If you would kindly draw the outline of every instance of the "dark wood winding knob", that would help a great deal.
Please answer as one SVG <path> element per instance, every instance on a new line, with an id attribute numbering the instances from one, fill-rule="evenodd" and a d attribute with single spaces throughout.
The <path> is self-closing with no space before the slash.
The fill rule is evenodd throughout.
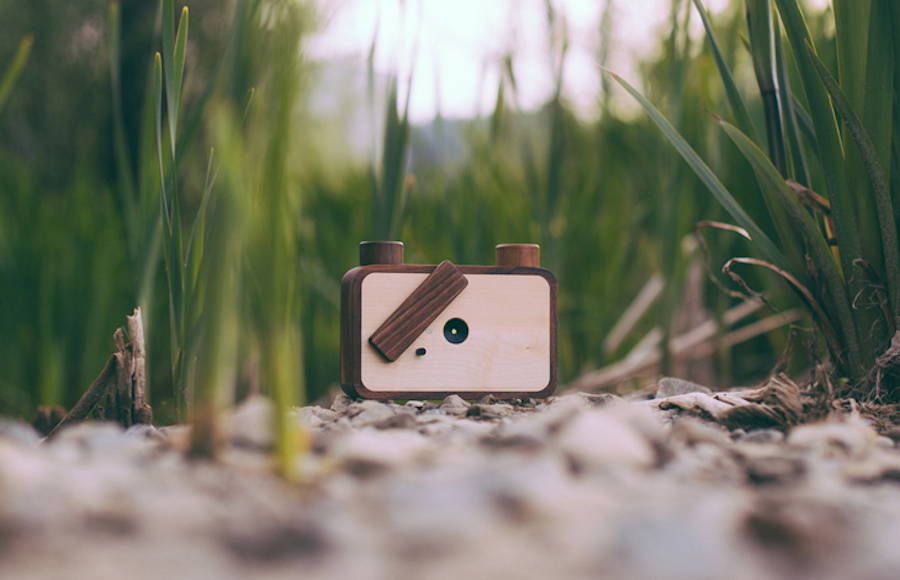
<path id="1" fill-rule="evenodd" d="M 365 241 L 360 243 L 359 252 L 359 262 L 361 266 L 377 264 L 392 265 L 402 265 L 404 257 L 404 247 L 402 242 L 396 241 Z"/>
<path id="2" fill-rule="evenodd" d="M 496 246 L 496 266 L 521 267 L 527 267 L 540 268 L 540 247 L 536 244 L 501 244 Z"/>

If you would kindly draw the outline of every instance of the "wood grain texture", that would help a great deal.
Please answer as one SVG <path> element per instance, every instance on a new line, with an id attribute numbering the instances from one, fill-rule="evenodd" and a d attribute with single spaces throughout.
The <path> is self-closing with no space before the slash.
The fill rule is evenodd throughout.
<path id="1" fill-rule="evenodd" d="M 379 264 L 402 265 L 404 257 L 404 246 L 402 242 L 396 241 L 365 241 L 360 243 L 359 250 L 359 262 L 361 266 Z"/>
<path id="2" fill-rule="evenodd" d="M 438 399 L 453 393 L 471 400 L 490 394 L 498 398 L 542 398 L 552 394 L 557 384 L 557 282 L 551 271 L 539 268 L 504 266 L 457 266 L 458 270 L 469 279 L 470 285 L 432 325 L 432 334 L 422 334 L 423 339 L 442 336 L 439 326 L 452 316 L 455 305 L 473 290 L 472 281 L 479 278 L 532 277 L 542 278 L 549 294 L 540 310 L 548 313 L 549 323 L 549 342 L 546 358 L 540 357 L 542 368 L 537 374 L 521 370 L 517 364 L 509 365 L 508 360 L 491 356 L 476 359 L 493 366 L 491 373 L 484 375 L 486 366 L 466 379 L 457 369 L 473 369 L 473 365 L 454 362 L 440 371 L 446 377 L 453 377 L 453 381 L 443 381 L 440 374 L 426 373 L 423 382 L 416 384 L 417 379 L 395 381 L 393 376 L 382 383 L 375 375 L 369 376 L 369 363 L 374 361 L 382 370 L 396 366 L 398 375 L 407 375 L 407 371 L 398 371 L 409 366 L 404 355 L 395 363 L 387 363 L 365 339 L 362 329 L 364 291 L 363 286 L 368 277 L 374 274 L 420 274 L 419 280 L 407 288 L 410 292 L 437 267 L 430 265 L 411 265 L 395 266 L 374 265 L 351 269 L 342 279 L 341 312 L 341 382 L 343 390 L 350 396 L 377 399 Z M 485 336 L 477 323 L 473 328 L 470 323 L 470 338 L 461 345 L 451 345 L 445 341 L 423 346 L 428 354 L 420 357 L 414 354 L 420 346 L 417 341 L 407 353 L 410 358 L 436 367 L 441 348 L 460 348 L 477 344 Z M 383 318 L 405 297 L 395 290 L 392 304 L 384 305 Z M 513 371 L 509 379 L 495 380 L 511 367 Z M 516 299 L 506 301 L 512 307 L 521 303 Z M 512 308 L 514 318 L 519 314 Z M 444 354 L 455 352 L 444 350 Z"/>
<path id="3" fill-rule="evenodd" d="M 535 244 L 500 244 L 495 247 L 495 260 L 497 266 L 510 266 L 531 267 L 536 268 L 540 267 L 540 247 Z"/>
<path id="4" fill-rule="evenodd" d="M 369 343 L 389 361 L 396 361 L 422 333 L 467 286 L 468 281 L 450 261 L 444 261 L 435 268 L 384 321 L 369 338 Z M 408 294 L 403 290 L 395 287 L 392 292 L 392 298 L 401 297 Z"/>

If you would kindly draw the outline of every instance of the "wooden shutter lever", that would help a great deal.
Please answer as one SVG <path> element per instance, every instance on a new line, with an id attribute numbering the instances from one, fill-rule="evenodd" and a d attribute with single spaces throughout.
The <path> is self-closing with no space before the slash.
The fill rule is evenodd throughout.
<path id="1" fill-rule="evenodd" d="M 466 277 L 449 261 L 443 261 L 428 276 L 380 326 L 369 339 L 370 344 L 390 362 L 394 362 L 421 334 L 468 284 Z"/>

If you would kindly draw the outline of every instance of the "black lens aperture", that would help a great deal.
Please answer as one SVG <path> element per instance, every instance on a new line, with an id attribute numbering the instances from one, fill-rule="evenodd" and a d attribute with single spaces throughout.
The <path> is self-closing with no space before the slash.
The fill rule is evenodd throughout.
<path id="1" fill-rule="evenodd" d="M 453 344 L 459 344 L 465 341 L 468 335 L 469 330 L 466 322 L 459 318 L 455 318 L 448 320 L 444 326 L 443 332 L 447 341 Z"/>

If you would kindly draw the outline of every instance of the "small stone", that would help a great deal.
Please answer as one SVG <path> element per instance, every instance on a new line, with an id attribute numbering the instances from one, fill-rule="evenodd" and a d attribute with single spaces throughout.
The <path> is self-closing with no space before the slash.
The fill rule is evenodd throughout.
<path id="1" fill-rule="evenodd" d="M 25 423 L 5 418 L 0 418 L 0 439 L 10 440 L 20 444 L 29 445 L 36 445 L 40 440 L 40 436 L 34 427 Z"/>
<path id="2" fill-rule="evenodd" d="M 297 408 L 292 410 L 293 417 L 300 420 L 305 426 L 314 429 L 319 428 L 326 424 L 335 422 L 341 417 L 337 413 L 328 409 L 323 409 L 318 406 L 307 406 L 309 407 Z"/>
<path id="3" fill-rule="evenodd" d="M 851 461 L 847 462 L 842 466 L 841 471 L 845 477 L 851 481 L 870 484 L 884 482 L 900 483 L 900 462 L 895 454 L 878 453 L 874 454 L 863 460 Z"/>
<path id="4" fill-rule="evenodd" d="M 395 414 L 395 410 L 387 404 L 372 400 L 366 400 L 356 404 L 348 411 L 352 424 L 358 428 L 369 426 L 373 426 L 391 417 Z"/>
<path id="5" fill-rule="evenodd" d="M 625 400 L 621 397 L 611 393 L 579 393 L 587 404 L 593 407 L 601 407 L 613 402 L 621 402 Z"/>
<path id="6" fill-rule="evenodd" d="M 691 447 L 702 443 L 706 443 L 721 446 L 729 446 L 732 442 L 728 431 L 716 425 L 690 418 L 683 418 L 675 421 L 672 428 L 671 437 Z"/>
<path id="7" fill-rule="evenodd" d="M 883 449 L 893 449 L 895 446 L 895 440 L 889 437 L 883 436 L 879 436 L 875 438 L 875 445 Z"/>
<path id="8" fill-rule="evenodd" d="M 309 523 L 286 522 L 255 524 L 249 527 L 230 525 L 219 532 L 221 543 L 230 553 L 249 564 L 265 564 L 270 565 L 274 562 L 301 560 L 302 561 L 314 561 L 322 558 L 331 548 L 329 539 L 321 527 Z"/>
<path id="9" fill-rule="evenodd" d="M 502 403 L 489 404 L 480 404 L 476 403 L 469 408 L 466 414 L 467 417 L 489 420 L 494 419 L 499 419 L 513 414 L 514 410 L 511 405 Z"/>
<path id="10" fill-rule="evenodd" d="M 790 446 L 812 449 L 826 457 L 842 456 L 847 457 L 859 456 L 867 452 L 877 436 L 872 427 L 859 418 L 849 418 L 842 421 L 831 421 L 798 426 L 789 433 L 787 441 Z"/>
<path id="11" fill-rule="evenodd" d="M 612 552 L 622 564 L 618 574 L 594 573 L 595 577 L 674 580 L 678 579 L 753 578 L 753 574 L 747 574 L 742 570 L 736 572 L 727 538 L 717 530 L 713 530 L 691 517 L 670 515 L 665 513 L 642 514 L 638 513 L 627 519 L 616 527 Z"/>
<path id="12" fill-rule="evenodd" d="M 896 443 L 896 442 L 900 441 L 900 427 L 893 427 L 884 433 L 884 437 L 885 436 L 891 439 Z"/>
<path id="13" fill-rule="evenodd" d="M 744 443 L 768 444 L 779 443 L 784 440 L 784 433 L 776 429 L 754 429 L 738 437 L 737 441 Z"/>
<path id="14" fill-rule="evenodd" d="M 801 478 L 806 472 L 806 464 L 800 457 L 773 455 L 768 456 L 750 457 L 745 458 L 745 464 L 748 480 L 752 483 L 758 484 L 779 483 L 792 483 Z"/>
<path id="15" fill-rule="evenodd" d="M 676 450 L 667 457 L 664 469 L 667 475 L 676 481 L 696 483 L 705 482 L 742 485 L 746 478 L 746 469 L 738 463 L 731 448 L 705 442 L 698 442 L 692 446 Z"/>
<path id="16" fill-rule="evenodd" d="M 190 447 L 191 431 L 191 427 L 187 425 L 171 425 L 160 427 L 158 430 L 170 447 L 181 451 L 185 451 Z"/>
<path id="17" fill-rule="evenodd" d="M 565 397 L 555 398 L 546 406 L 545 412 L 538 416 L 540 421 L 543 422 L 551 433 L 559 432 L 575 418 L 585 410 L 586 404 L 583 398 L 577 395 L 570 395 Z"/>
<path id="18" fill-rule="evenodd" d="M 398 412 L 372 425 L 378 429 L 414 429 L 417 425 L 416 417 L 412 413 L 406 412 Z"/>
<path id="19" fill-rule="evenodd" d="M 342 393 L 338 395 L 333 402 L 330 409 L 339 415 L 345 414 L 348 408 L 352 405 L 354 401 L 347 395 Z"/>
<path id="20" fill-rule="evenodd" d="M 86 423 L 65 427 L 56 435 L 51 444 L 52 447 L 71 445 L 75 445 L 86 451 L 96 451 L 103 452 L 110 449 L 122 448 L 124 440 L 121 436 L 124 431 L 122 427 L 115 423 L 104 423 L 97 425 Z"/>
<path id="21" fill-rule="evenodd" d="M 317 429 L 312 432 L 312 450 L 316 453 L 321 455 L 329 452 L 333 448 L 346 438 L 350 436 L 355 431 L 346 419 L 338 422 L 322 424 L 321 428 Z"/>
<path id="22" fill-rule="evenodd" d="M 329 409 L 324 409 L 317 405 L 300 408 L 300 412 L 308 412 L 309 415 L 315 417 L 323 422 L 333 422 L 341 418 L 339 414 Z"/>
<path id="23" fill-rule="evenodd" d="M 657 384 L 656 399 L 660 399 L 697 392 L 707 394 L 711 394 L 712 390 L 702 385 L 685 380 L 670 377 L 666 377 L 659 380 Z"/>
<path id="24" fill-rule="evenodd" d="M 164 441 L 165 437 L 158 429 L 150 425 L 140 424 L 135 424 L 127 429 L 124 434 L 124 437 L 138 438 L 143 439 L 149 439 L 155 441 Z"/>
<path id="25" fill-rule="evenodd" d="M 440 410 L 446 414 L 457 416 L 464 416 L 468 411 L 470 404 L 457 395 L 453 394 L 446 397 L 440 406 Z"/>
<path id="26" fill-rule="evenodd" d="M 384 430 L 366 429 L 353 433 L 336 443 L 332 452 L 335 459 L 344 464 L 349 471 L 358 475 L 366 475 L 380 472 L 390 467 L 394 467 L 413 462 L 432 448 L 432 444 L 418 432 L 406 430 Z"/>
<path id="27" fill-rule="evenodd" d="M 621 396 L 625 402 L 638 402 L 652 400 L 654 399 L 655 390 L 650 390 L 646 388 L 624 392 Z"/>
<path id="28" fill-rule="evenodd" d="M 563 427 L 557 442 L 563 452 L 569 457 L 576 469 L 596 469 L 618 464 L 630 467 L 648 467 L 654 464 L 656 455 L 650 442 L 627 422 L 612 412 L 600 411 L 588 411 L 578 415 L 568 424 Z"/>
<path id="29" fill-rule="evenodd" d="M 236 446 L 257 449 L 269 449 L 274 443 L 273 429 L 274 415 L 274 406 L 268 398 L 260 395 L 251 395 L 240 404 L 230 418 L 229 425 L 232 443 Z"/>
<path id="30" fill-rule="evenodd" d="M 547 427 L 536 421 L 519 421 L 514 423 L 502 423 L 489 434 L 481 439 L 481 444 L 489 449 L 497 451 L 508 450 L 528 453 L 542 450 L 547 445 Z"/>
<path id="31" fill-rule="evenodd" d="M 498 419 L 502 416 L 494 411 L 491 405 L 480 404 L 476 403 L 471 406 L 467 411 L 465 415 L 466 417 L 471 418 L 487 420 Z"/>

